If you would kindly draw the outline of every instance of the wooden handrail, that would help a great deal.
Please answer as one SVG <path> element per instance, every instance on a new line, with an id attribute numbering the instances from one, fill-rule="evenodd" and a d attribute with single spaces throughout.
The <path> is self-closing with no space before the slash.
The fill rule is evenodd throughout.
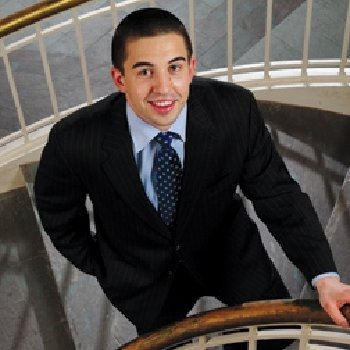
<path id="1" fill-rule="evenodd" d="M 317 300 L 275 300 L 273 301 L 256 302 L 248 303 L 234 307 L 226 307 L 206 312 L 192 316 L 154 332 L 144 335 L 125 345 L 120 348 L 122 350 L 159 350 L 164 349 L 178 343 L 203 335 L 239 327 L 259 325 L 276 325 L 285 323 L 294 324 L 312 324 L 331 325 L 334 323 L 327 314 L 322 309 Z M 347 305 L 342 308 L 343 315 L 350 321 L 350 305 Z"/>
<path id="2" fill-rule="evenodd" d="M 4 18 L 0 19 L 0 38 L 10 34 L 27 26 L 35 23 L 42 19 L 47 18 L 58 13 L 69 9 L 90 1 L 91 0 L 43 0 L 38 3 L 28 7 L 24 9 L 14 13 Z"/>

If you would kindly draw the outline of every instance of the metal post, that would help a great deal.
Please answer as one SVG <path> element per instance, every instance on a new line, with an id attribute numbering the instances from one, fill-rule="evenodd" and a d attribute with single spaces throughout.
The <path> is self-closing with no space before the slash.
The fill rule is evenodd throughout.
<path id="1" fill-rule="evenodd" d="M 50 98 L 55 118 L 57 120 L 59 119 L 59 115 L 58 106 L 56 95 L 52 79 L 51 72 L 48 61 L 47 54 L 43 39 L 39 22 L 38 21 L 35 25 L 37 39 L 41 56 L 44 71 L 49 91 Z"/>
<path id="2" fill-rule="evenodd" d="M 73 14 L 73 18 L 76 36 L 80 56 L 82 72 L 83 76 L 87 103 L 90 104 L 92 103 L 92 95 L 89 77 L 88 74 L 86 59 L 83 42 L 80 23 L 77 12 L 77 8 L 73 8 L 75 9 L 72 9 Z"/>
<path id="3" fill-rule="evenodd" d="M 339 73 L 344 75 L 345 73 L 345 67 L 347 63 L 347 55 L 349 47 L 350 33 L 350 0 L 349 0 L 348 7 L 346 22 L 344 30 L 343 41 L 342 52 L 340 64 L 340 69 Z"/>
<path id="4" fill-rule="evenodd" d="M 0 54 L 3 58 L 7 76 L 10 86 L 11 91 L 17 112 L 19 122 L 21 129 L 22 136 L 24 137 L 24 141 L 27 143 L 29 141 L 28 132 L 26 128 L 26 126 L 23 112 L 19 99 L 18 90 L 17 90 L 12 71 L 11 67 L 5 47 L 4 42 L 1 38 L 0 40 Z"/>
<path id="5" fill-rule="evenodd" d="M 232 82 L 233 80 L 233 27 L 232 29 L 233 23 L 233 1 L 231 0 L 227 0 L 227 57 L 228 77 L 228 81 Z"/>
<path id="6" fill-rule="evenodd" d="M 192 43 L 193 51 L 195 55 L 196 50 L 195 25 L 194 6 L 194 0 L 189 0 L 188 4 L 189 6 L 189 30 Z"/>
<path id="7" fill-rule="evenodd" d="M 110 3 L 112 19 L 112 23 L 114 30 L 117 26 L 118 22 L 117 11 L 117 7 L 114 0 L 111 0 Z"/>
<path id="8" fill-rule="evenodd" d="M 312 12 L 313 0 L 307 0 L 307 8 L 306 19 L 304 35 L 303 56 L 302 69 L 301 76 L 306 76 L 307 74 L 307 70 L 309 54 L 310 37 L 311 29 Z"/>
<path id="9" fill-rule="evenodd" d="M 265 42 L 264 73 L 264 78 L 267 79 L 270 77 L 270 73 L 269 75 L 271 63 L 270 61 L 271 43 L 272 23 L 272 0 L 267 0 L 267 12 L 266 16 L 265 35 Z"/>

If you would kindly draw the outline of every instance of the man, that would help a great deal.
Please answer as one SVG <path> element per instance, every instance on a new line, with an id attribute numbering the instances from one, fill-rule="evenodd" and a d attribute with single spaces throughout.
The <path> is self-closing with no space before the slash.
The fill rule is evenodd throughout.
<path id="1" fill-rule="evenodd" d="M 195 62 L 189 37 L 182 23 L 172 14 L 161 9 L 149 8 L 133 12 L 120 23 L 114 35 L 112 45 L 112 78 L 119 91 L 57 123 L 52 130 L 38 169 L 35 185 L 36 200 L 40 216 L 46 231 L 59 251 L 81 270 L 96 277 L 110 301 L 132 321 L 141 334 L 184 317 L 201 295 L 212 295 L 229 305 L 255 300 L 288 298 L 289 294 L 263 246 L 256 226 L 248 216 L 236 191 L 238 185 L 253 204 L 257 213 L 280 243 L 288 256 L 300 269 L 319 292 L 321 304 L 337 324 L 346 327 L 347 323 L 338 308 L 350 300 L 350 287 L 340 283 L 329 247 L 309 199 L 290 176 L 275 149 L 251 93 L 236 85 L 205 79 L 194 78 Z M 93 204 L 97 236 L 91 237 L 85 201 L 88 194 Z"/>

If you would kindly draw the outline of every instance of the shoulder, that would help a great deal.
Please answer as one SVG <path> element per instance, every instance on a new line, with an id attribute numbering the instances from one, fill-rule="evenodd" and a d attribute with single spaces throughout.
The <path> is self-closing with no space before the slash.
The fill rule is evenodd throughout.
<path id="1" fill-rule="evenodd" d="M 105 125 L 107 120 L 110 119 L 112 112 L 118 108 L 118 104 L 125 105 L 119 102 L 124 99 L 124 95 L 120 93 L 114 93 L 107 96 L 88 106 L 83 107 L 73 112 L 73 113 L 62 119 L 53 126 L 51 133 L 60 134 L 72 134 L 79 135 L 79 132 L 90 130 L 98 131 L 97 130 L 99 127 Z"/>
<path id="2" fill-rule="evenodd" d="M 231 122 L 235 121 L 244 123 L 249 121 L 252 110 L 256 104 L 255 99 L 251 91 L 243 87 L 230 82 L 224 82 L 212 79 L 196 77 L 192 82 L 189 100 L 189 105 L 200 105 L 207 113 L 216 125 L 217 120 L 227 120 Z"/>
<path id="3" fill-rule="evenodd" d="M 102 144 L 107 130 L 109 130 L 111 122 L 118 112 L 115 110 L 124 106 L 124 110 L 119 111 L 120 115 L 125 111 L 124 95 L 119 93 L 115 93 L 104 98 L 91 105 L 81 108 L 55 124 L 52 128 L 49 135 L 48 140 L 44 148 L 44 154 L 48 155 L 54 159 L 64 159 L 67 164 L 69 163 L 71 168 L 85 164 L 90 164 L 98 159 L 101 159 Z"/>
<path id="4" fill-rule="evenodd" d="M 200 98 L 205 99 L 209 97 L 215 98 L 219 101 L 223 101 L 227 99 L 227 98 L 232 99 L 238 98 L 243 99 L 249 99 L 253 98 L 253 94 L 247 89 L 241 86 L 234 83 L 221 81 L 215 79 L 199 77 L 195 77 L 191 85 L 191 95 L 195 98 Z"/>

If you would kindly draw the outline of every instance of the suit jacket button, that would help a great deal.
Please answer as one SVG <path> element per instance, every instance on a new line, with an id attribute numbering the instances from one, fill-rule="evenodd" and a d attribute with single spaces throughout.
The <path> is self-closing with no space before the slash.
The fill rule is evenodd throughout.
<path id="1" fill-rule="evenodd" d="M 171 270 L 168 271 L 168 276 L 171 277 L 174 275 L 174 272 Z"/>
<path id="2" fill-rule="evenodd" d="M 181 245 L 177 244 L 179 245 L 176 245 L 175 249 L 177 253 L 178 252 L 181 250 Z"/>

